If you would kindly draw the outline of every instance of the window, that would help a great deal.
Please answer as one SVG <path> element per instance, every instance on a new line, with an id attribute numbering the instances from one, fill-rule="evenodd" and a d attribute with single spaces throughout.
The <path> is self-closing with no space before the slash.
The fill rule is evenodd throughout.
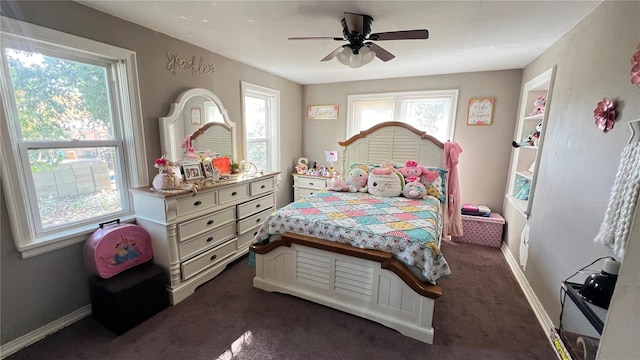
<path id="1" fill-rule="evenodd" d="M 98 223 L 118 218 L 126 221 L 134 218 L 128 188 L 148 183 L 137 92 L 134 52 L 126 50 L 8 19 L 2 18 L 1 44 L 2 86 L 2 101 L 6 119 L 2 125 L 2 156 L 4 189 L 16 246 L 25 258 L 85 240 L 88 233 L 96 229 Z"/>
<path id="2" fill-rule="evenodd" d="M 279 110 L 280 98 L 279 91 L 244 82 L 242 82 L 243 108 L 245 148 L 246 160 L 255 163 L 259 169 L 268 170 L 279 170 L 280 166 L 279 161 Z"/>
<path id="3" fill-rule="evenodd" d="M 458 90 L 444 90 L 438 91 L 403 92 L 395 93 L 356 95 L 348 95 L 348 115 L 347 138 L 380 123 L 388 121 L 398 121 L 406 123 L 444 142 L 453 138 Z"/>

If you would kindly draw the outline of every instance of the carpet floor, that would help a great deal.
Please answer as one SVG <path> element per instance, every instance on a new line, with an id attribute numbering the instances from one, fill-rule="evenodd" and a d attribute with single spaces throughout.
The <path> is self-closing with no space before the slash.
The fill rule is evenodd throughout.
<path id="1" fill-rule="evenodd" d="M 439 281 L 444 293 L 436 302 L 433 324 L 435 335 L 434 345 L 424 344 L 377 323 L 287 295 L 265 292 L 252 287 L 253 269 L 248 268 L 246 256 L 231 264 L 219 276 L 198 288 L 195 293 L 177 305 L 169 307 L 121 336 L 115 336 L 89 317 L 83 319 L 10 356 L 9 360 L 26 359 L 198 359 L 217 360 L 246 359 L 320 359 L 335 360 L 358 359 L 428 359 L 449 360 L 482 359 L 529 360 L 533 359 L 552 360 L 557 357 L 508 266 L 500 249 L 460 243 L 443 242 L 442 250 L 452 270 L 452 275 Z"/>

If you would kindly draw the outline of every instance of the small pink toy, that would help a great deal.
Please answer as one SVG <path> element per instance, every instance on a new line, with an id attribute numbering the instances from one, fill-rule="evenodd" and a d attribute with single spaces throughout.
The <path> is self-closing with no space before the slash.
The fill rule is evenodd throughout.
<path id="1" fill-rule="evenodd" d="M 405 178 L 405 183 L 412 182 L 417 180 L 419 181 L 420 176 L 429 172 L 425 167 L 421 166 L 414 160 L 409 160 L 404 164 L 406 165 L 398 170 Z"/>

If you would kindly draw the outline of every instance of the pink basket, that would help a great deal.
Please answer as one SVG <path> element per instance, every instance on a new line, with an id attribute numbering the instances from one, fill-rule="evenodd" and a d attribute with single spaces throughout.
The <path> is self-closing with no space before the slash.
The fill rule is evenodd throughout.
<path id="1" fill-rule="evenodd" d="M 153 252 L 149 233 L 140 226 L 132 224 L 120 224 L 119 218 L 115 224 L 104 223 L 100 224 L 100 228 L 94 232 L 84 244 L 83 253 L 84 264 L 88 272 L 99 276 L 106 279 L 133 267 L 153 259 Z"/>
<path id="2" fill-rule="evenodd" d="M 501 247 L 503 228 L 505 221 L 501 215 L 496 213 L 491 213 L 489 217 L 465 215 L 461 215 L 463 226 L 463 237 L 452 237 L 453 241 L 482 245 L 496 247 Z"/>

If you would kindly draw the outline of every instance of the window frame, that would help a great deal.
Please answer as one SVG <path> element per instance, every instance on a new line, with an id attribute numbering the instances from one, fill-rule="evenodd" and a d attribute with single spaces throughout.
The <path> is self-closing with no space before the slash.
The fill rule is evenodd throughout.
<path id="1" fill-rule="evenodd" d="M 243 128 L 244 151 L 245 159 L 248 155 L 248 143 L 261 143 L 266 142 L 270 153 L 268 159 L 270 169 L 261 169 L 265 170 L 280 171 L 280 143 L 279 139 L 280 107 L 280 91 L 243 81 L 241 83 L 241 93 Z M 269 105 L 269 113 L 266 121 L 267 133 L 268 137 L 264 139 L 257 139 L 251 140 L 247 139 L 247 123 L 245 107 L 245 96 L 251 95 L 268 99 Z"/>
<path id="2" fill-rule="evenodd" d="M 0 125 L 2 144 L 0 155 L 2 185 L 15 245 L 23 258 L 32 257 L 85 241 L 87 236 L 96 229 L 98 223 L 117 217 L 126 222 L 136 220 L 130 188 L 149 184 L 148 175 L 137 71 L 136 52 L 16 20 L 0 16 L 0 38 L 2 44 L 0 85 L 2 89 L 2 114 L 3 120 Z M 11 81 L 6 76 L 9 72 L 8 65 L 5 61 L 4 47 L 16 44 L 18 49 L 27 50 L 34 46 L 72 54 L 82 55 L 83 61 L 89 63 L 84 57 L 105 59 L 112 62 L 110 78 L 111 102 L 118 101 L 111 108 L 119 113 L 114 115 L 114 137 L 118 131 L 121 138 L 112 141 L 101 140 L 86 142 L 75 146 L 66 142 L 55 144 L 45 141 L 22 141 L 17 126 L 9 124 L 9 120 L 18 118 L 14 101 Z M 120 170 L 121 196 L 128 205 L 128 209 L 116 214 L 107 215 L 46 231 L 39 230 L 40 225 L 38 209 L 33 209 L 32 199 L 35 194 L 32 177 L 24 172 L 30 165 L 24 162 L 28 157 L 25 150 L 50 145 L 57 147 L 85 147 L 89 144 L 97 144 L 116 147 L 120 153 Z M 65 55 L 65 60 L 74 57 Z"/>
<path id="3" fill-rule="evenodd" d="M 355 106 L 355 102 L 359 101 L 376 100 L 394 100 L 394 118 L 392 121 L 406 122 L 400 117 L 405 109 L 402 105 L 403 100 L 408 100 L 414 98 L 450 98 L 449 120 L 446 135 L 447 139 L 440 140 L 443 142 L 453 139 L 455 128 L 459 89 L 444 89 L 442 90 L 410 91 L 348 95 L 347 100 L 347 119 L 346 140 L 366 129 L 360 129 L 354 117 Z"/>

